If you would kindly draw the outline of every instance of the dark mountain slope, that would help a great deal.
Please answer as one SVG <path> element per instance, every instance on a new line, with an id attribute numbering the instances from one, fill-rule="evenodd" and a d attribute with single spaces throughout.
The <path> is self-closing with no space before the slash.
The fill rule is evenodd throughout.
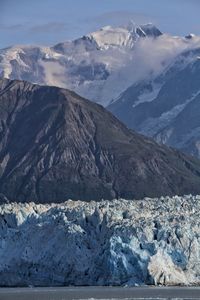
<path id="1" fill-rule="evenodd" d="M 110 199 L 115 197 L 136 198 L 147 196 L 173 195 L 175 194 L 200 193 L 200 162 L 164 146 L 159 146 L 154 142 L 128 129 L 110 113 L 100 106 L 82 98 L 70 91 L 53 87 L 40 86 L 21 81 L 12 81 L 4 79 L 0 81 L 0 192 L 10 199 L 19 201 L 54 202 L 64 201 L 69 198 L 87 200 L 93 199 L 98 200 L 105 198 Z"/>
<path id="2" fill-rule="evenodd" d="M 167 145 L 196 156 L 200 159 L 200 101 L 200 49 L 188 51 L 178 56 L 169 69 L 151 81 L 145 80 L 133 85 L 123 92 L 119 98 L 108 107 L 112 113 L 129 127 L 145 135 L 153 137 L 157 142 L 167 144 Z"/>

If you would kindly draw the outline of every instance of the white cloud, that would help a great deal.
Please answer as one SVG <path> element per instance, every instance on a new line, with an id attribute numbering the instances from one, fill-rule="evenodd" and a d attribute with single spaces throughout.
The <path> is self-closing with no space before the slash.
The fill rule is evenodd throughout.
<path id="1" fill-rule="evenodd" d="M 132 82 L 142 79 L 147 76 L 151 74 L 155 76 L 162 72 L 166 67 L 168 65 L 172 62 L 175 57 L 184 51 L 198 47 L 200 47 L 200 37 L 195 37 L 191 40 L 186 40 L 185 38 L 169 36 L 170 35 L 163 35 L 158 38 L 154 39 L 152 38 L 148 38 L 142 39 L 136 43 L 134 50 L 133 59 L 132 63 L 127 71 L 129 72 Z"/>

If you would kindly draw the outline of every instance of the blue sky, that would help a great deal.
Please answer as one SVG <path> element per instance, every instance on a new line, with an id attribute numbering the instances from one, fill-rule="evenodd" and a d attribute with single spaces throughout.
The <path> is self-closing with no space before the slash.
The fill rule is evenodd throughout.
<path id="1" fill-rule="evenodd" d="M 199 16 L 200 8 L 200 0 L 0 0 L 0 48 L 15 44 L 33 44 L 52 45 L 58 42 L 76 38 L 106 25 L 116 25 L 125 24 L 131 19 L 140 24 L 151 22 L 156 24 L 162 31 L 177 35 L 185 35 L 191 32 L 200 35 L 200 20 Z"/>

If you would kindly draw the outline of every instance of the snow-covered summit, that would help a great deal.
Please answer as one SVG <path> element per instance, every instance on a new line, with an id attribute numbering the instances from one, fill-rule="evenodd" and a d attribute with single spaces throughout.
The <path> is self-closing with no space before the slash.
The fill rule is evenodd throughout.
<path id="1" fill-rule="evenodd" d="M 145 24 L 137 28 L 142 29 L 143 33 L 145 33 L 146 36 L 150 37 L 154 37 L 154 38 L 162 35 L 162 33 L 156 26 L 151 23 L 147 23 L 149 24 Z"/>
<path id="2" fill-rule="evenodd" d="M 154 38 L 159 36 L 163 34 L 162 33 L 153 23 L 149 23 L 141 25 L 137 25 L 132 21 L 130 21 L 126 26 L 125 28 L 130 32 L 134 33 L 137 37 L 154 37 Z"/>
<path id="3" fill-rule="evenodd" d="M 107 26 L 102 28 L 98 31 L 91 33 L 89 36 L 93 38 L 96 42 L 99 47 L 105 49 L 110 47 L 111 46 L 127 46 L 131 47 L 133 46 L 133 42 L 131 32 L 130 33 L 127 29 L 119 27 L 118 28 L 114 28 L 110 26 Z"/>
<path id="4" fill-rule="evenodd" d="M 73 90 L 82 96 L 105 106 L 115 99 L 132 84 L 145 79 L 149 76 L 156 76 L 162 73 L 165 68 L 174 61 L 177 55 L 181 54 L 186 50 L 193 50 L 200 47 L 200 39 L 198 36 L 180 37 L 176 37 L 163 33 L 154 25 L 150 23 L 142 25 L 137 25 L 132 21 L 124 26 L 113 27 L 107 26 L 72 41 L 61 42 L 51 47 L 35 46 L 15 46 L 0 50 L 0 76 L 6 78 L 24 80 L 40 84 L 53 85 Z M 196 57 L 195 51 L 190 57 Z"/>
<path id="5" fill-rule="evenodd" d="M 191 33 L 187 35 L 184 37 L 187 39 L 193 39 L 195 36 L 195 34 Z"/>
<path id="6" fill-rule="evenodd" d="M 130 21 L 127 26 L 119 27 L 106 26 L 97 31 L 94 32 L 88 35 L 90 37 L 95 40 L 98 46 L 102 49 L 106 49 L 110 47 L 123 47 L 121 46 L 129 47 L 133 47 L 134 43 L 140 38 L 147 37 L 157 37 L 161 35 L 162 35 L 161 31 L 155 26 L 151 23 L 142 25 L 136 25 L 134 22 Z"/>

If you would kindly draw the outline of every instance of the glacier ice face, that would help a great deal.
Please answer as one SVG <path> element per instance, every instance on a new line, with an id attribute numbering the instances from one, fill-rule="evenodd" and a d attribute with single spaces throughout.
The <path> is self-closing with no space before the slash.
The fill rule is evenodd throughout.
<path id="1" fill-rule="evenodd" d="M 139 201 L 116 200 L 110 201 L 102 201 L 97 203 L 92 201 L 88 203 L 70 200 L 62 204 L 37 205 L 33 203 L 21 204 L 12 203 L 0 205 L 0 286 L 44 285 L 48 286 L 57 285 L 129 285 L 160 284 L 164 285 L 189 284 L 197 284 L 200 280 L 200 196 L 190 196 L 180 197 L 176 196 L 172 198 L 166 197 L 158 199 L 146 199 Z"/>

